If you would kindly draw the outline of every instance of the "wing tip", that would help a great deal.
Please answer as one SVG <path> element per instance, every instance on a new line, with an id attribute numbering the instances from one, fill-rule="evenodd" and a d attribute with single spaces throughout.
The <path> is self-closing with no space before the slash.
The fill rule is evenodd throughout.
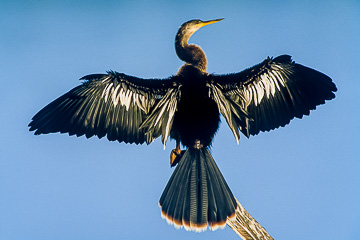
<path id="1" fill-rule="evenodd" d="M 103 77 L 107 75 L 105 74 L 88 74 L 90 75 L 86 75 L 80 78 L 79 80 L 90 81 L 91 81 L 102 78 Z"/>

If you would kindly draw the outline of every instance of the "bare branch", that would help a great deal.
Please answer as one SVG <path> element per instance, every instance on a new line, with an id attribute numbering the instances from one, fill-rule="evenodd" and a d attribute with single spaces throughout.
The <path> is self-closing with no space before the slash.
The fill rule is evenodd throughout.
<path id="1" fill-rule="evenodd" d="M 244 240 L 274 240 L 259 223 L 249 214 L 239 202 L 236 198 L 238 208 L 237 206 L 236 213 L 236 217 L 231 220 L 229 218 L 227 221 L 228 226 L 230 226 L 235 232 L 237 234 Z"/>

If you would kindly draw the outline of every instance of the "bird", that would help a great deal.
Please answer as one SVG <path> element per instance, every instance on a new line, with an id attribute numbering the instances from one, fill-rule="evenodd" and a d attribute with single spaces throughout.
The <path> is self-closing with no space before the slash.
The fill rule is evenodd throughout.
<path id="1" fill-rule="evenodd" d="M 176 227 L 194 231 L 203 231 L 209 228 L 213 230 L 225 227 L 227 219 L 234 219 L 237 206 L 235 198 L 211 154 L 213 140 L 220 126 L 220 116 L 224 117 L 238 144 L 241 133 L 248 138 L 286 125 L 294 118 L 301 118 L 326 101 L 335 98 L 336 86 L 330 77 L 316 70 L 294 62 L 289 54 L 276 57 L 268 57 L 260 63 L 242 71 L 228 74 L 207 73 L 207 59 L 203 50 L 197 45 L 189 43 L 190 37 L 202 27 L 221 21 L 223 18 L 206 21 L 197 19 L 188 21 L 181 25 L 175 37 L 175 50 L 179 59 L 185 62 L 174 75 L 164 79 L 157 78 L 149 79 L 140 78 L 115 71 L 109 71 L 103 74 L 90 74 L 81 78 L 82 83 L 50 103 L 36 113 L 29 124 L 29 131 L 35 131 L 35 135 L 60 132 L 71 135 L 102 138 L 106 136 L 109 141 L 139 144 L 149 144 L 160 136 L 164 147 L 169 138 L 176 141 L 176 146 L 170 153 L 170 165 L 175 168 L 159 200 L 161 216 Z"/>

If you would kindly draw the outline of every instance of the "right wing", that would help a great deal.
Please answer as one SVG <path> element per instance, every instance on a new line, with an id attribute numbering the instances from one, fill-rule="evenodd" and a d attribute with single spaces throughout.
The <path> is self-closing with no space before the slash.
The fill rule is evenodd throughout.
<path id="1" fill-rule="evenodd" d="M 86 76 L 80 79 L 85 81 L 83 84 L 74 88 L 67 93 L 50 103 L 35 115 L 29 125 L 31 131 L 35 130 L 35 135 L 57 132 L 80 136 L 84 135 L 88 138 L 95 135 L 101 138 L 107 135 L 108 140 L 129 143 L 141 144 L 145 142 L 148 144 L 158 137 L 162 134 L 164 145 L 168 137 L 166 130 L 171 128 L 172 120 L 177 104 L 178 84 L 174 83 L 174 78 L 169 78 L 164 80 L 156 79 L 142 79 L 115 72 L 108 72 L 108 74 L 94 74 Z M 143 124 L 149 116 L 151 116 L 149 120 Z M 150 121 L 154 119 L 157 121 Z"/>
<path id="2" fill-rule="evenodd" d="M 225 118 L 237 141 L 240 139 L 239 130 L 246 136 L 255 135 L 262 131 L 269 131 L 287 124 L 295 117 L 300 118 L 304 115 L 309 115 L 310 111 L 315 109 L 317 105 L 324 104 L 326 100 L 330 100 L 334 98 L 337 90 L 336 86 L 328 76 L 313 69 L 294 63 L 289 55 L 283 55 L 273 59 L 269 58 L 257 65 L 238 73 L 223 75 L 210 75 L 208 84 L 212 98 L 217 102 L 220 112 Z"/>

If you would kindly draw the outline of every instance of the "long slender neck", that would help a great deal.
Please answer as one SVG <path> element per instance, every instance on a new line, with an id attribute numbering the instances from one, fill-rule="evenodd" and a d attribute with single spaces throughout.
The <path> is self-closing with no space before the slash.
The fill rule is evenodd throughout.
<path id="1" fill-rule="evenodd" d="M 192 65 L 195 67 L 199 68 L 201 71 L 206 72 L 207 62 L 205 54 L 202 49 L 198 46 L 194 44 L 188 44 L 188 41 L 191 36 L 197 29 L 195 30 L 189 31 L 189 30 L 182 27 L 181 27 L 178 32 L 176 36 L 175 42 L 175 46 L 176 52 L 179 58 L 187 63 Z"/>

